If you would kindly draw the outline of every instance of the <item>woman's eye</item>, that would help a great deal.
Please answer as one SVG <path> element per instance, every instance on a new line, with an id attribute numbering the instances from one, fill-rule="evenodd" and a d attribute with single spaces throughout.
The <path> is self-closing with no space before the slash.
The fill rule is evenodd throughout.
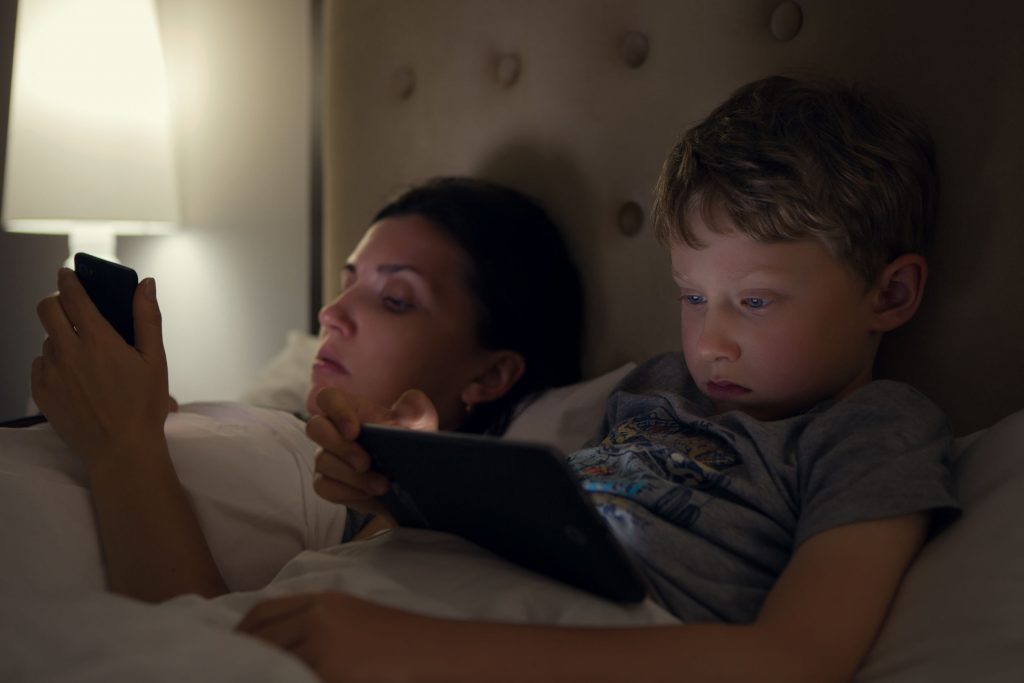
<path id="1" fill-rule="evenodd" d="M 704 296 L 698 295 L 689 295 L 685 294 L 680 297 L 680 301 L 687 304 L 695 306 L 703 304 L 706 300 Z"/>
<path id="2" fill-rule="evenodd" d="M 391 296 L 384 296 L 382 299 L 384 307 L 388 310 L 395 313 L 404 313 L 413 309 L 414 305 L 411 301 Z"/>

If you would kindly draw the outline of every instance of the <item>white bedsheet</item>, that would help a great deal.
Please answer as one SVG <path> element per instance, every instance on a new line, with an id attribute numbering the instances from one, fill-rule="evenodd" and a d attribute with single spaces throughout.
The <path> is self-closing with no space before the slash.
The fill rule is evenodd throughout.
<path id="1" fill-rule="evenodd" d="M 220 570 L 231 589 L 246 590 L 263 586 L 298 552 L 332 545 L 340 539 L 345 517 L 344 508 L 321 500 L 312 490 L 314 446 L 305 436 L 303 423 L 287 413 L 231 403 L 190 404 L 168 418 L 166 429 L 170 450 L 178 475 L 192 500 Z M 29 428 L 0 430 L 0 520 L 0 546 L 5 556 L 0 587 L 48 590 L 102 589 L 104 585 L 102 561 L 84 469 L 47 424 Z"/>

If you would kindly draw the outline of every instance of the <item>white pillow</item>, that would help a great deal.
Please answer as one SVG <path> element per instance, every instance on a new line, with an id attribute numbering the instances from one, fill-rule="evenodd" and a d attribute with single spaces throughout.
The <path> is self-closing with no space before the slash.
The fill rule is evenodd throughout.
<path id="1" fill-rule="evenodd" d="M 555 446 L 565 453 L 570 453 L 580 448 L 586 441 L 594 436 L 605 413 L 606 400 L 620 380 L 637 365 L 631 362 L 593 379 L 545 392 L 527 404 L 517 413 L 504 434 L 505 438 L 547 443 Z"/>
<path id="2" fill-rule="evenodd" d="M 962 516 L 927 545 L 906 576 L 881 635 L 855 680 L 859 683 L 917 682 L 942 683 L 1021 681 L 1024 676 L 1024 533 L 1020 527 L 1024 519 L 1024 410 L 1018 411 L 978 435 L 956 439 L 955 474 L 957 493 L 963 507 Z"/>
<path id="3" fill-rule="evenodd" d="M 239 397 L 240 401 L 253 405 L 281 410 L 298 415 L 307 415 L 305 403 L 311 383 L 311 367 L 320 343 L 319 337 L 297 330 L 292 330 L 287 333 L 284 348 L 272 357 L 267 363 L 255 376 Z"/>

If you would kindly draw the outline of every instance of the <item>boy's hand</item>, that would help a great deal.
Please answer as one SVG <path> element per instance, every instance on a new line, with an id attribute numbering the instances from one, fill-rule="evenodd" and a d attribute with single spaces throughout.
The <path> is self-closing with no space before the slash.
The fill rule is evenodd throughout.
<path id="1" fill-rule="evenodd" d="M 136 289 L 133 300 L 136 347 L 128 346 L 98 311 L 73 271 L 62 268 L 58 275 L 58 292 L 43 299 L 37 306 L 37 314 L 48 336 L 32 366 L 32 394 L 36 403 L 56 431 L 84 461 L 88 467 L 121 455 L 128 456 L 154 438 L 162 438 L 164 422 L 168 412 L 167 368 L 161 333 L 161 316 L 152 279 L 144 280 Z"/>
<path id="2" fill-rule="evenodd" d="M 420 637 L 437 623 L 433 620 L 371 603 L 353 596 L 337 593 L 321 593 L 281 597 L 258 604 L 250 610 L 236 627 L 237 631 L 259 639 L 293 654 L 312 668 L 320 680 L 326 683 L 392 680 L 411 680 L 417 672 L 412 661 Z"/>
<path id="3" fill-rule="evenodd" d="M 355 441 L 363 423 L 391 425 L 427 431 L 436 430 L 438 425 L 437 412 L 427 396 L 419 390 L 407 391 L 388 409 L 338 389 L 327 388 L 319 392 L 315 398 L 321 414 L 313 416 L 307 424 L 306 431 L 308 436 L 323 448 L 316 457 L 314 491 L 324 499 L 341 504 L 361 512 L 386 515 L 385 506 L 377 499 L 390 488 L 385 476 L 371 470 L 371 458 Z"/>

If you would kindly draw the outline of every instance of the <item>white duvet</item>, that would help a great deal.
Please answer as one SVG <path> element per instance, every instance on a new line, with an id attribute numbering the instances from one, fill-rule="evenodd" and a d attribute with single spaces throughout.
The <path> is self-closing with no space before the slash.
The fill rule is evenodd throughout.
<path id="1" fill-rule="evenodd" d="M 343 590 L 389 605 L 442 616 L 569 624 L 669 624 L 673 618 L 651 603 L 630 607 L 614 605 L 511 565 L 460 539 L 430 532 L 398 530 L 364 542 L 336 545 L 344 524 L 344 509 L 319 499 L 312 491 L 314 446 L 304 436 L 302 423 L 288 414 L 239 404 L 192 404 L 168 419 L 167 434 L 177 472 L 193 501 L 221 572 L 234 592 L 210 602 L 189 595 L 155 607 L 105 593 L 102 562 L 83 470 L 48 426 L 0 431 L 0 554 L 0 681 L 97 681 L 146 680 L 291 681 L 310 680 L 310 673 L 287 655 L 230 631 L 239 618 L 255 603 L 270 596 L 322 590 Z"/>
<path id="2" fill-rule="evenodd" d="M 287 414 L 239 405 L 193 405 L 169 420 L 168 435 L 179 474 L 191 494 L 223 575 L 236 592 L 208 602 L 189 596 L 153 607 L 104 593 L 100 555 L 81 469 L 47 426 L 0 432 L 0 681 L 170 681 L 193 680 L 267 682 L 311 681 L 311 675 L 297 660 L 230 630 L 242 613 L 264 597 L 326 589 L 344 590 L 383 603 L 433 615 L 568 624 L 669 624 L 672 618 L 650 603 L 629 609 L 613 605 L 510 565 L 455 537 L 403 529 L 363 542 L 337 546 L 345 513 L 311 494 L 313 446 L 303 436 L 301 423 Z M 1024 666 L 1024 538 L 1017 523 L 1024 515 L 1024 413 L 1022 409 L 981 433 L 957 441 L 955 451 L 956 488 L 964 509 L 961 518 L 925 548 L 907 575 L 879 639 L 856 678 L 859 683 L 957 683 L 968 680 L 1019 682 Z M 565 431 L 560 412 L 541 402 L 518 436 L 560 443 Z M 598 419 L 600 402 L 588 398 L 587 421 Z"/>

